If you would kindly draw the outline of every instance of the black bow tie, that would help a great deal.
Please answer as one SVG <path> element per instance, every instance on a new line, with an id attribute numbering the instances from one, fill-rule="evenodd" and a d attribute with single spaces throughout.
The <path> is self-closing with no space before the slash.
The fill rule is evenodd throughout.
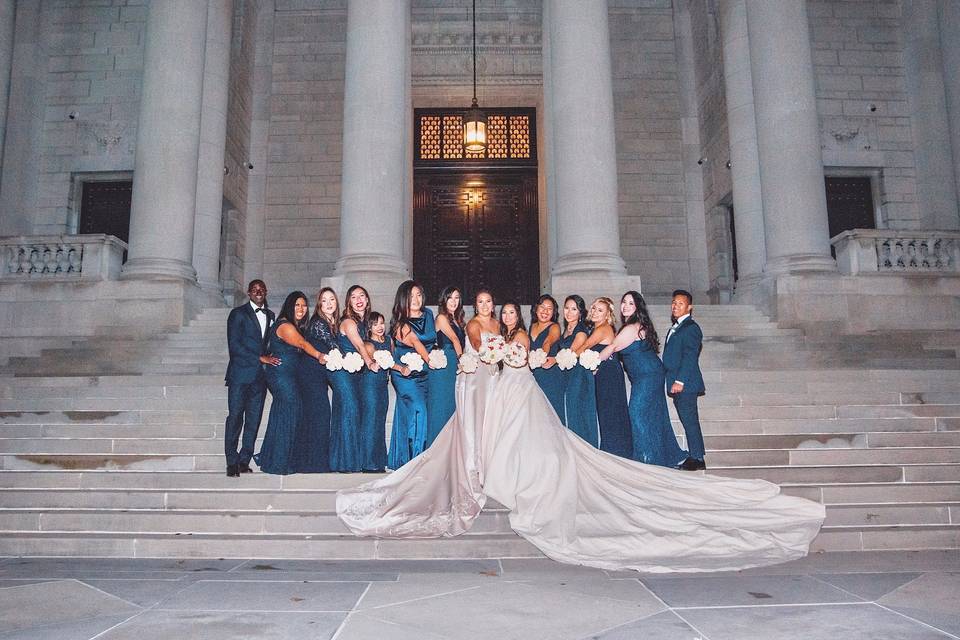
<path id="1" fill-rule="evenodd" d="M 266 313 L 266 309 L 262 307 L 261 308 L 257 308 L 255 309 L 255 313 Z"/>

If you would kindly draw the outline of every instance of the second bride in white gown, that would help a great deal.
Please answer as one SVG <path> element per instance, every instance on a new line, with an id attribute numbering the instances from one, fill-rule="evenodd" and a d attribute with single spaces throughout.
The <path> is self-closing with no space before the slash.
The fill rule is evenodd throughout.
<path id="1" fill-rule="evenodd" d="M 782 562 L 805 555 L 824 518 L 824 507 L 817 503 L 780 494 L 778 486 L 761 480 L 732 479 L 684 472 L 631 461 L 597 450 L 563 426 L 527 367 L 495 369 L 482 364 L 476 373 L 457 376 L 457 410 L 430 448 L 389 476 L 337 494 L 337 515 L 356 535 L 395 538 L 456 536 L 468 530 L 489 496 L 510 510 L 510 527 L 554 560 L 606 569 L 632 569 L 650 572 L 680 572 L 733 570 Z M 468 324 L 467 352 L 475 355 L 483 335 L 498 333 L 497 322 L 490 316 L 494 302 L 487 291 L 477 295 L 478 316 Z M 504 305 L 511 341 L 530 347 L 515 305 Z"/>

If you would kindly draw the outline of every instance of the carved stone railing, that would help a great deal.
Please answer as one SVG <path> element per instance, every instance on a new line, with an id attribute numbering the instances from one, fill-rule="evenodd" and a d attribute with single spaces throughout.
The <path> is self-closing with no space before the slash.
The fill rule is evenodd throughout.
<path id="1" fill-rule="evenodd" d="M 857 274 L 878 273 L 960 275 L 960 231 L 928 231 L 855 229 L 839 234 L 830 240 L 834 247 L 839 270 L 844 274 Z"/>
<path id="2" fill-rule="evenodd" d="M 127 245 L 116 237 L 102 234 L 83 235 L 15 236 L 0 237 L 0 281 L 65 280 L 112 280 L 119 276 Z"/>

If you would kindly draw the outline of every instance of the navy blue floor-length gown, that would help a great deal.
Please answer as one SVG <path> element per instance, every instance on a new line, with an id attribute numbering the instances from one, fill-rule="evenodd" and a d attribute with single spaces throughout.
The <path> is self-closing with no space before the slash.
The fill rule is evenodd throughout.
<path id="1" fill-rule="evenodd" d="M 290 321 L 282 318 L 269 329 L 267 352 L 281 360 L 279 365 L 266 367 L 267 385 L 272 397 L 267 428 L 259 453 L 255 455 L 254 460 L 262 472 L 283 475 L 295 472 L 294 451 L 297 429 L 302 417 L 302 406 L 299 379 L 302 354 L 300 349 L 288 344 L 277 335 L 277 329 Z"/>
<path id="2" fill-rule="evenodd" d="M 601 362 L 594 377 L 598 421 L 600 436 L 600 449 L 621 457 L 633 459 L 633 444 L 624 373 L 618 353 Z M 591 349 L 600 353 L 606 345 L 594 345 Z"/>
<path id="3" fill-rule="evenodd" d="M 361 427 L 361 372 L 350 373 L 342 369 L 330 373 L 328 377 L 333 391 L 333 401 L 331 421 L 330 452 L 330 466 L 332 471 L 341 472 L 358 472 L 362 470 L 360 437 Z M 337 338 L 337 347 L 344 355 L 357 351 L 347 336 L 341 333 Z M 361 336 L 366 335 L 366 325 L 362 322 L 356 324 Z"/>
<path id="4" fill-rule="evenodd" d="M 423 370 L 406 377 L 395 371 L 390 375 L 397 395 L 388 457 L 388 466 L 393 469 L 397 469 L 422 452 L 426 447 L 428 423 L 428 367 L 425 362 Z M 422 317 L 409 319 L 409 326 L 423 345 L 433 345 L 436 340 L 436 334 L 432 310 L 424 309 Z M 395 347 L 395 360 L 399 363 L 404 355 L 416 351 L 398 340 Z"/>
<path id="5" fill-rule="evenodd" d="M 360 452 L 360 463 L 362 471 L 383 471 L 387 462 L 386 439 L 386 417 L 388 409 L 388 390 L 389 370 L 380 369 L 376 373 L 365 367 L 360 373 L 361 426 L 359 436 Z M 392 351 L 389 336 L 386 342 L 382 343 L 370 340 L 376 350 Z"/>
<path id="6" fill-rule="evenodd" d="M 548 369 L 538 368 L 533 370 L 534 378 L 563 424 L 567 423 L 564 406 L 564 373 L 555 365 Z M 540 332 L 535 338 L 531 338 L 531 351 L 541 349 L 554 323 L 550 323 L 544 328 Z M 559 339 L 552 344 L 547 355 L 554 358 L 559 350 Z"/>
<path id="7" fill-rule="evenodd" d="M 437 348 L 442 349 L 447 359 L 447 368 L 431 370 L 428 377 L 428 427 L 425 448 L 429 447 L 455 411 L 455 390 L 457 375 L 458 357 L 453 344 L 443 332 L 437 331 Z M 459 341 L 462 350 L 466 334 L 462 328 L 451 322 L 451 326 Z"/>
<path id="8" fill-rule="evenodd" d="M 566 414 L 566 426 L 576 434 L 595 447 L 599 445 L 599 439 L 595 387 L 593 372 L 589 371 L 578 364 L 571 369 L 562 372 L 564 380 L 564 407 Z M 586 327 L 583 323 L 578 323 L 569 337 L 562 337 L 558 340 L 559 350 L 571 347 L 578 333 L 588 334 Z"/>
<path id="9" fill-rule="evenodd" d="M 296 433 L 294 452 L 294 467 L 297 473 L 321 473 L 330 471 L 329 459 L 331 414 L 328 374 L 326 367 L 313 358 L 302 357 L 299 372 L 299 380 L 303 409 L 303 416 Z M 314 317 L 310 321 L 304 334 L 305 339 L 320 352 L 326 354 L 337 345 L 329 324 L 322 317 Z"/>

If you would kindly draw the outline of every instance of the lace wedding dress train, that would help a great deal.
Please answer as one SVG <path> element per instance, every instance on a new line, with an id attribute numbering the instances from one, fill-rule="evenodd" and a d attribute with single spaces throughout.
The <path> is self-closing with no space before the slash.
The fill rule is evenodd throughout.
<path id="1" fill-rule="evenodd" d="M 633 569 L 650 572 L 677 572 L 733 570 L 787 561 L 805 555 L 825 516 L 822 504 L 780 494 L 778 486 L 761 480 L 732 479 L 689 473 L 635 462 L 595 449 L 561 424 L 527 368 L 506 368 L 498 376 L 483 367 L 475 374 L 461 375 L 457 382 L 457 410 L 430 449 L 385 478 L 339 493 L 336 511 L 350 530 L 359 535 L 385 537 L 447 537 L 465 532 L 482 509 L 486 495 L 509 508 L 511 527 L 552 559 L 606 569 Z"/>

